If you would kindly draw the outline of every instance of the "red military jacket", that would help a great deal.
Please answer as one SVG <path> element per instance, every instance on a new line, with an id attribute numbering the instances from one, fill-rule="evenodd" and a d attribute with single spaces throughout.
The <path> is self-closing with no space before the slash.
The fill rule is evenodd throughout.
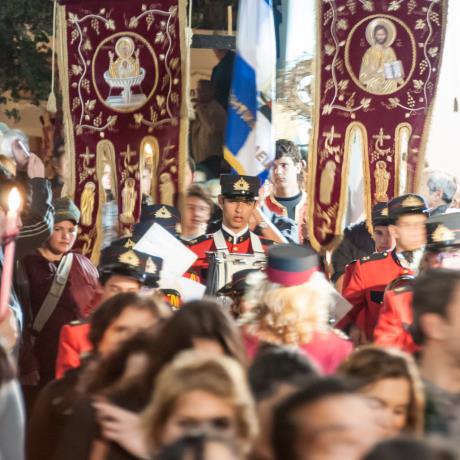
<path id="1" fill-rule="evenodd" d="M 207 252 L 217 251 L 212 234 L 207 234 L 188 242 L 187 246 L 191 250 L 198 256 L 198 258 L 189 271 L 200 276 L 200 279 L 204 279 L 202 271 L 208 268 Z M 251 245 L 250 232 L 249 230 L 242 235 L 236 238 L 223 229 L 222 230 L 228 249 L 230 253 L 249 254 L 253 253 Z M 259 238 L 265 251 L 274 242 L 261 238 Z"/>
<path id="2" fill-rule="evenodd" d="M 413 274 L 412 270 L 402 266 L 394 250 L 390 252 L 376 253 L 354 262 L 347 270 L 342 291 L 343 297 L 350 302 L 353 306 L 352 310 L 337 324 L 338 328 L 344 329 L 348 328 L 351 324 L 355 324 L 365 333 L 367 341 L 373 341 L 374 332 L 383 302 L 385 289 L 389 283 L 398 277 L 405 274 Z"/>
<path id="3" fill-rule="evenodd" d="M 421 349 L 414 341 L 409 331 L 409 327 L 413 324 L 413 312 L 412 305 L 413 293 L 410 285 L 404 285 L 391 290 L 387 290 L 384 297 L 384 301 L 374 334 L 375 343 L 381 346 L 390 347 L 394 347 L 410 353 L 414 353 Z"/>
<path id="4" fill-rule="evenodd" d="M 294 219 L 298 226 L 299 234 L 299 242 L 303 242 L 302 227 L 305 219 L 306 213 L 307 194 L 303 191 L 301 201 L 297 205 L 295 211 L 295 215 Z M 288 213 L 286 207 L 282 205 L 279 201 L 277 201 L 273 193 L 272 193 L 266 197 L 264 201 L 264 206 L 270 211 L 274 213 L 279 216 L 288 217 Z"/>
<path id="5" fill-rule="evenodd" d="M 62 378 L 65 373 L 68 369 L 79 367 L 82 355 L 89 353 L 93 349 L 88 337 L 90 329 L 90 324 L 88 323 L 75 321 L 75 322 L 64 325 L 61 330 L 59 340 L 59 344 L 56 365 L 56 379 Z"/>

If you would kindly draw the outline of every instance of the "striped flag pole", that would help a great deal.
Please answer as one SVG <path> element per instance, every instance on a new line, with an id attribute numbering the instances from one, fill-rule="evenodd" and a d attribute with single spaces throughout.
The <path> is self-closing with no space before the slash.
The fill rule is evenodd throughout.
<path id="1" fill-rule="evenodd" d="M 269 169 L 274 158 L 275 148 L 272 127 L 272 102 L 275 96 L 276 56 L 276 42 L 272 0 L 240 0 L 238 17 L 237 40 L 236 44 L 237 50 L 234 65 L 232 83 L 228 108 L 228 114 L 224 152 L 225 159 L 237 173 L 245 175 L 259 176 L 262 181 L 266 179 Z"/>

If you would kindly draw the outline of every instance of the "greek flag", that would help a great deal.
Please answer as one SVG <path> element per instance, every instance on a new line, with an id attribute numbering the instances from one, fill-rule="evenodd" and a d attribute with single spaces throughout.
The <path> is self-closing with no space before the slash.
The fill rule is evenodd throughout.
<path id="1" fill-rule="evenodd" d="M 237 173 L 247 175 L 258 176 L 264 181 L 274 157 L 274 143 L 271 120 L 272 104 L 275 92 L 276 58 L 276 42 L 272 0 L 240 0 L 239 5 L 237 39 L 236 45 L 237 49 L 234 65 L 232 83 L 229 102 L 224 154 L 227 161 Z"/>

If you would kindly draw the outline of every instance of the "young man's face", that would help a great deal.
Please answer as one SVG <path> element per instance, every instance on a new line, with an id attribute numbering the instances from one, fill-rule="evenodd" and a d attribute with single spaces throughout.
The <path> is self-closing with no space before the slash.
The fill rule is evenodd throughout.
<path id="1" fill-rule="evenodd" d="M 301 162 L 295 164 L 291 157 L 284 156 L 274 161 L 272 168 L 272 173 L 273 181 L 275 186 L 281 186 L 287 184 L 297 183 L 299 174 L 300 174 L 302 166 Z"/>
<path id="2" fill-rule="evenodd" d="M 425 225 L 427 218 L 427 216 L 423 214 L 410 214 L 401 216 L 397 219 L 396 224 L 389 226 L 390 233 L 395 240 L 399 251 L 413 251 L 423 247 L 426 243 L 426 229 Z"/>
<path id="3" fill-rule="evenodd" d="M 141 291 L 142 285 L 140 282 L 133 278 L 127 276 L 119 275 L 113 274 L 115 275 L 110 276 L 106 282 L 102 287 L 101 303 L 102 302 L 114 296 L 121 293 L 137 293 Z"/>
<path id="4" fill-rule="evenodd" d="M 223 213 L 223 224 L 228 228 L 234 232 L 237 233 L 248 226 L 250 218 L 255 206 L 255 200 L 251 198 L 241 197 L 232 197 L 230 198 L 221 196 L 219 200 Z"/>
<path id="5" fill-rule="evenodd" d="M 73 221 L 68 220 L 62 221 L 54 225 L 53 231 L 47 243 L 48 248 L 56 255 L 65 253 L 71 250 L 76 240 L 78 227 Z"/>
<path id="6" fill-rule="evenodd" d="M 391 250 L 394 246 L 395 242 L 389 231 L 388 226 L 376 225 L 374 228 L 373 236 L 375 243 L 375 248 L 376 252 L 382 252 Z"/>

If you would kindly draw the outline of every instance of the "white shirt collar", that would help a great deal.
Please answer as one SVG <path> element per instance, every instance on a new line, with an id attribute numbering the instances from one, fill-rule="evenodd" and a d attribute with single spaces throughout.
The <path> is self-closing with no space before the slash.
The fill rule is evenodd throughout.
<path id="1" fill-rule="evenodd" d="M 236 239 L 242 236 L 248 232 L 249 230 L 249 226 L 247 226 L 241 231 L 237 233 L 235 233 L 223 224 L 222 225 L 222 229 L 231 236 L 234 238 L 232 239 Z"/>

